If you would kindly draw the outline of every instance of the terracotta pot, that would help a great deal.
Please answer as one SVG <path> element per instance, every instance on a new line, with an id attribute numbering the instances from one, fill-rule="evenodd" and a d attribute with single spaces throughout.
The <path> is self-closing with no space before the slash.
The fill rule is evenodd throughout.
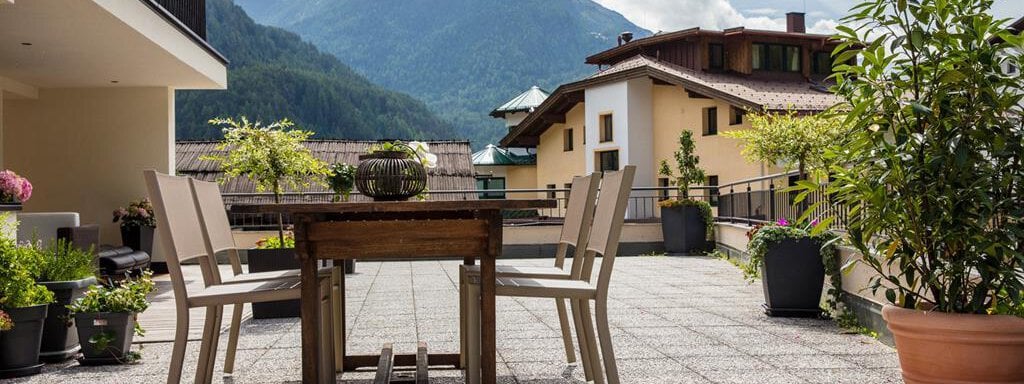
<path id="1" fill-rule="evenodd" d="M 912 310 L 891 306 L 884 306 L 882 314 L 893 334 L 900 360 L 904 381 L 909 384 L 938 383 L 960 384 L 973 383 L 1024 383 L 1024 318 L 1005 315 L 990 315 L 956 314 Z"/>

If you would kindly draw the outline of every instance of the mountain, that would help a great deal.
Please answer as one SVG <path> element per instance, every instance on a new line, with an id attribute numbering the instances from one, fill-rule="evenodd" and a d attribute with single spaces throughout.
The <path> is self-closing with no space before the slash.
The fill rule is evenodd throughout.
<path id="1" fill-rule="evenodd" d="M 251 118 L 269 121 L 289 117 L 301 128 L 317 132 L 314 138 L 322 139 L 439 138 L 455 138 L 450 125 L 429 111 L 423 103 L 407 95 L 381 88 L 357 73 L 333 56 L 322 52 L 293 33 L 277 28 L 257 24 L 239 7 L 228 0 L 207 0 L 208 41 L 229 59 L 228 89 L 213 91 L 178 91 L 176 95 L 177 139 L 211 139 L 221 137 L 221 132 L 206 123 L 212 117 L 247 115 Z"/>
<path id="2" fill-rule="evenodd" d="M 502 123 L 486 114 L 534 84 L 551 91 L 560 84 L 579 79 L 594 72 L 596 68 L 583 63 L 585 56 L 613 47 L 620 32 L 632 30 L 637 38 L 651 34 L 591 0 L 302 0 L 235 0 L 260 22 L 294 31 L 323 50 L 333 54 L 375 83 L 387 88 L 405 92 L 423 101 L 438 115 L 451 121 L 462 136 L 470 138 L 476 147 L 495 141 L 505 133 Z"/>

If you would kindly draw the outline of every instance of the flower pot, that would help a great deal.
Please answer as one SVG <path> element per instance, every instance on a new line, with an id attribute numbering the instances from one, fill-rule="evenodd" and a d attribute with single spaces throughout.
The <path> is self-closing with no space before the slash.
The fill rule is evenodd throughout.
<path id="1" fill-rule="evenodd" d="M 247 249 L 248 269 L 250 273 L 297 269 L 299 265 L 294 248 L 281 248 L 277 249 Z M 300 311 L 299 300 L 288 300 L 271 302 L 257 303 L 252 304 L 254 319 L 283 318 L 300 317 Z"/>
<path id="2" fill-rule="evenodd" d="M 40 372 L 43 364 L 39 362 L 39 353 L 43 330 L 43 326 L 48 306 L 44 304 L 30 307 L 5 310 L 14 323 L 14 328 L 8 331 L 0 331 L 0 379 L 18 377 L 36 374 Z"/>
<path id="3" fill-rule="evenodd" d="M 102 312 L 100 313 L 77 313 L 74 317 L 76 327 L 81 339 L 82 358 L 78 361 L 84 365 L 121 364 L 129 361 L 129 353 L 134 335 L 135 313 L 118 313 Z M 99 343 L 91 342 L 95 340 L 104 340 Z"/>
<path id="4" fill-rule="evenodd" d="M 820 305 L 825 273 L 824 267 L 820 251 L 822 244 L 814 239 L 784 239 L 768 246 L 761 269 L 766 315 L 781 317 L 818 317 L 822 312 Z"/>
<path id="5" fill-rule="evenodd" d="M 376 201 L 403 201 L 419 194 L 427 188 L 427 171 L 421 163 L 411 158 L 409 154 L 401 151 L 380 151 L 359 156 L 360 162 L 356 170 L 355 181 L 356 188 L 364 195 L 372 198 Z"/>
<path id="6" fill-rule="evenodd" d="M 153 241 L 154 229 L 153 227 L 134 225 L 120 226 L 122 241 L 123 245 L 131 248 L 137 251 L 143 251 L 153 257 Z"/>
<path id="7" fill-rule="evenodd" d="M 53 282 L 39 282 L 54 294 L 55 301 L 49 305 L 46 319 L 44 324 L 42 342 L 40 350 L 40 359 L 46 362 L 58 362 L 66 360 L 74 356 L 79 351 L 80 345 L 77 330 L 74 326 L 68 327 L 68 312 L 67 307 L 76 299 L 82 297 L 88 287 L 96 283 L 95 277 L 73 281 Z"/>
<path id="8" fill-rule="evenodd" d="M 705 220 L 698 206 L 679 206 L 675 207 L 661 207 L 662 231 L 666 252 L 671 253 L 705 252 L 707 245 L 707 228 Z"/>
<path id="9" fill-rule="evenodd" d="M 955 314 L 914 310 L 887 305 L 881 311 L 893 335 L 900 361 L 904 381 L 909 384 L 938 383 L 1024 383 L 1024 318 L 1006 315 Z"/>

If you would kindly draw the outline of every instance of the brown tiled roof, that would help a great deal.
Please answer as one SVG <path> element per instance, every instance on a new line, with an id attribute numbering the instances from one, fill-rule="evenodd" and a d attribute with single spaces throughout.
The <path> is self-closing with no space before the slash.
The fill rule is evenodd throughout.
<path id="1" fill-rule="evenodd" d="M 700 88 L 713 91 L 708 96 L 717 96 L 730 101 L 742 101 L 745 106 L 768 110 L 779 110 L 792 109 L 800 111 L 822 111 L 840 102 L 839 97 L 809 82 L 791 81 L 775 81 L 756 79 L 740 76 L 696 71 L 670 63 L 638 55 L 591 76 L 589 79 L 595 79 L 636 68 L 647 67 L 676 78 L 686 89 L 700 92 Z"/>
<path id="2" fill-rule="evenodd" d="M 475 190 L 475 181 L 471 158 L 471 148 L 467 141 L 428 141 L 431 152 L 438 156 L 438 167 L 428 170 L 428 188 L 433 191 L 448 190 Z M 218 154 L 216 148 L 217 142 L 203 141 L 182 141 L 176 143 L 176 170 L 177 174 L 207 181 L 215 181 L 224 176 L 217 163 L 209 160 L 202 160 L 200 156 Z M 377 142 L 371 141 L 328 140 L 312 140 L 304 143 L 316 157 L 329 163 L 339 163 L 358 164 L 358 156 L 365 153 L 368 146 Z M 248 177 L 239 177 L 228 181 L 221 186 L 222 193 L 256 193 L 255 185 Z M 258 202 L 270 202 L 268 198 L 258 198 L 248 197 L 244 199 L 225 197 L 227 203 Z M 475 198 L 475 194 L 452 196 L 432 194 L 431 199 L 452 199 Z M 316 185 L 312 185 L 302 190 L 289 192 L 330 192 L 328 188 Z M 287 196 L 286 201 L 310 201 L 310 197 Z M 363 199 L 360 195 L 355 199 Z"/>
<path id="3" fill-rule="evenodd" d="M 670 32 L 663 32 L 631 41 L 589 56 L 584 60 L 588 64 L 610 64 L 631 54 L 642 54 L 647 47 L 670 42 L 703 37 L 739 37 L 743 38 L 766 37 L 784 38 L 790 40 L 807 40 L 821 42 L 822 44 L 834 42 L 829 35 L 766 30 L 750 29 L 742 27 L 731 28 L 720 31 L 714 30 L 705 30 L 697 27 Z"/>

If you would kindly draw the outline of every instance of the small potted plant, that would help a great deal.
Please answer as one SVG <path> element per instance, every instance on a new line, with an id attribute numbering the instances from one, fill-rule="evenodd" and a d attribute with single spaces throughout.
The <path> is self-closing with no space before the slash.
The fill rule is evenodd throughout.
<path id="1" fill-rule="evenodd" d="M 331 166 L 331 174 L 328 178 L 328 183 L 334 194 L 332 198 L 332 202 L 348 201 L 352 190 L 355 186 L 356 167 L 346 163 L 337 163 Z"/>
<path id="2" fill-rule="evenodd" d="M 120 228 L 123 245 L 131 248 L 137 251 L 143 251 L 152 256 L 153 250 L 153 235 L 156 224 L 152 205 L 148 198 L 143 199 L 129 203 L 128 208 L 120 207 L 113 211 L 113 222 L 120 223 Z"/>
<path id="3" fill-rule="evenodd" d="M 693 153 L 695 147 L 691 131 L 683 130 L 679 137 L 679 148 L 674 153 L 678 174 L 674 174 L 667 160 L 660 160 L 659 174 L 672 179 L 678 190 L 677 198 L 660 201 L 663 238 L 666 251 L 670 253 L 703 252 L 707 250 L 707 239 L 712 232 L 713 218 L 710 205 L 707 201 L 691 199 L 689 193 L 690 185 L 705 183 L 705 171 L 699 167 L 699 157 Z"/>
<path id="4" fill-rule="evenodd" d="M 3 237 L 0 241 L 0 310 L 5 311 L 4 321 L 6 330 L 0 330 L 0 379 L 30 375 L 40 373 L 42 365 L 39 361 L 39 353 L 48 304 L 53 301 L 53 294 L 43 286 L 36 283 L 33 278 L 32 260 L 24 257 L 31 255 L 18 248 L 13 239 Z"/>
<path id="5" fill-rule="evenodd" d="M 290 120 L 284 119 L 265 126 L 260 122 L 250 122 L 245 116 L 237 120 L 231 118 L 210 120 L 211 124 L 223 127 L 224 139 L 216 148 L 224 154 L 202 157 L 202 160 L 218 161 L 225 176 L 218 181 L 222 183 L 237 177 L 248 177 L 255 185 L 257 192 L 272 191 L 276 205 L 280 203 L 286 188 L 298 189 L 315 184 L 324 185 L 324 179 L 331 173 L 327 163 L 315 157 L 302 143 L 315 133 L 291 128 L 295 125 Z M 277 239 L 263 241 L 263 246 L 246 251 L 246 256 L 250 272 L 262 272 L 300 268 L 294 250 L 294 239 L 286 238 L 283 215 L 277 214 Z M 298 304 L 284 305 L 277 303 L 258 303 L 254 308 L 254 318 L 283 317 L 295 317 L 299 315 Z"/>
<path id="6" fill-rule="evenodd" d="M 359 156 L 360 162 L 357 168 L 355 178 L 355 186 L 363 195 L 371 197 L 376 201 L 405 201 L 414 196 L 422 200 L 427 196 L 427 169 L 437 167 L 437 156 L 429 152 L 429 145 L 423 142 L 413 141 L 406 143 L 399 141 L 374 144 L 369 147 L 366 154 Z"/>
<path id="7" fill-rule="evenodd" d="M 92 249 L 85 250 L 80 249 L 63 239 L 57 239 L 44 247 L 37 242 L 21 247 L 24 251 L 34 255 L 31 259 L 36 260 L 37 271 L 35 280 L 54 294 L 54 301 L 49 305 L 43 335 L 40 358 L 45 361 L 52 362 L 63 361 L 75 355 L 80 348 L 77 330 L 66 325 L 69 316 L 67 306 L 83 295 L 87 287 L 96 283 L 95 273 L 97 269 Z"/>
<path id="8" fill-rule="evenodd" d="M 27 201 L 31 197 L 33 189 L 32 185 L 26 178 L 22 177 L 10 170 L 0 171 L 0 205 L 20 205 Z"/>
<path id="9" fill-rule="evenodd" d="M 761 278 L 765 300 L 764 309 L 769 316 L 790 317 L 817 317 L 822 313 L 821 302 L 824 279 L 827 271 L 830 276 L 839 277 L 838 266 L 838 250 L 835 244 L 836 235 L 829 231 L 815 231 L 818 222 L 812 221 L 809 225 L 803 226 L 791 224 L 784 218 L 775 223 L 757 226 L 747 233 L 749 240 L 748 247 L 749 261 L 743 268 L 745 276 L 752 281 L 756 276 Z M 829 299 L 830 306 L 838 305 L 838 299 Z M 842 283 L 833 281 L 836 288 L 840 288 Z M 842 291 L 837 289 L 831 293 L 835 295 Z"/>
<path id="10" fill-rule="evenodd" d="M 137 315 L 145 311 L 149 305 L 147 297 L 156 287 L 151 279 L 152 272 L 147 270 L 140 277 L 127 279 L 110 286 L 94 285 L 89 287 L 82 297 L 75 300 L 68 308 L 80 337 L 85 341 L 82 345 L 82 358 L 78 361 L 84 365 L 122 364 L 135 361 L 140 356 L 130 350 L 134 335 L 144 335 L 144 330 L 137 322 Z"/>

